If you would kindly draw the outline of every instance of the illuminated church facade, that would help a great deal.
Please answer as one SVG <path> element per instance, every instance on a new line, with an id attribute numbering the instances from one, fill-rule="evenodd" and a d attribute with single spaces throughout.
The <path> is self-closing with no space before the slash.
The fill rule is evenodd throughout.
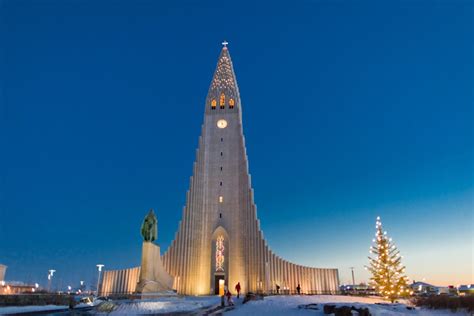
<path id="1" fill-rule="evenodd" d="M 263 235 L 257 213 L 248 165 L 248 160 L 243 132 L 241 99 L 227 43 L 224 43 L 207 96 L 205 104 L 205 113 L 195 161 L 181 221 L 174 240 L 168 249 L 162 256 L 162 261 L 166 270 L 174 279 L 174 287 L 178 293 L 196 295 L 221 293 L 225 284 L 232 290 L 239 281 L 243 292 L 274 292 L 278 284 L 281 292 L 287 291 L 294 292 L 299 283 L 303 293 L 335 293 L 338 289 L 339 282 L 337 269 L 313 268 L 292 263 L 276 255 L 269 247 Z"/>

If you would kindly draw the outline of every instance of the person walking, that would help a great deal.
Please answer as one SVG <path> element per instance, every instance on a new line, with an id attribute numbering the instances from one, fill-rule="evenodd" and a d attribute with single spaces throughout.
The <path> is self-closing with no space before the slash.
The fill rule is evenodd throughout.
<path id="1" fill-rule="evenodd" d="M 226 294 L 227 298 L 228 306 L 233 306 L 234 304 L 233 300 L 232 299 L 232 295 L 230 291 L 228 290 Z"/>
<path id="2" fill-rule="evenodd" d="M 301 288 L 299 283 L 298 282 L 297 289 L 296 287 L 298 295 L 300 295 L 300 292 Z"/>
<path id="3" fill-rule="evenodd" d="M 240 294 L 241 288 L 240 282 L 238 282 L 235 287 L 235 289 L 237 293 L 237 297 L 238 299 L 240 298 Z"/>
<path id="4" fill-rule="evenodd" d="M 277 283 L 276 286 L 276 293 L 279 294 L 280 287 Z"/>

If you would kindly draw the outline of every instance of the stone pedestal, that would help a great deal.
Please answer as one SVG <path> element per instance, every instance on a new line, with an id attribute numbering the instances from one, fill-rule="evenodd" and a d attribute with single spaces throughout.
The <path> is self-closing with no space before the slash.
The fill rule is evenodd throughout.
<path id="1" fill-rule="evenodd" d="M 7 267 L 8 266 L 4 265 L 0 264 L 0 281 L 4 281 L 5 274 Z"/>
<path id="2" fill-rule="evenodd" d="M 168 292 L 172 291 L 173 279 L 165 270 L 162 263 L 160 253 L 160 247 L 151 242 L 144 241 L 142 247 L 142 257 L 139 281 L 136 289 L 137 293 L 153 293 Z"/>

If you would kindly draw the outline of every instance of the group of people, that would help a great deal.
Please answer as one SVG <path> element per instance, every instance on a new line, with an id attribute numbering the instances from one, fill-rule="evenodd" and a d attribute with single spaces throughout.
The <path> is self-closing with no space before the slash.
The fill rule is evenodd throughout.
<path id="1" fill-rule="evenodd" d="M 222 304 L 224 304 L 224 296 L 227 298 L 227 302 L 228 306 L 233 306 L 234 304 L 232 297 L 232 294 L 228 288 L 226 287 L 224 292 L 226 293 L 222 297 Z M 237 293 L 237 297 L 238 299 L 240 298 L 240 294 L 241 288 L 240 282 L 238 282 L 235 287 L 235 289 Z M 298 296 L 299 294 L 300 296 L 301 287 L 299 283 L 298 284 L 296 288 Z M 276 290 L 277 294 L 280 294 L 280 287 L 277 283 L 276 285 Z"/>
<path id="2" fill-rule="evenodd" d="M 299 283 L 298 284 L 296 288 L 298 296 L 299 294 L 300 296 L 301 287 Z M 279 294 L 280 294 L 280 287 L 277 283 L 276 285 L 276 293 Z"/>
<path id="3" fill-rule="evenodd" d="M 222 305 L 224 305 L 224 300 L 223 302 L 224 296 L 226 297 L 227 297 L 227 302 L 228 306 L 233 306 L 234 304 L 230 290 L 226 288 L 225 291 L 225 293 L 222 297 Z M 237 298 L 240 298 L 240 294 L 241 288 L 240 282 L 238 282 L 235 287 L 235 289 L 237 293 Z"/>

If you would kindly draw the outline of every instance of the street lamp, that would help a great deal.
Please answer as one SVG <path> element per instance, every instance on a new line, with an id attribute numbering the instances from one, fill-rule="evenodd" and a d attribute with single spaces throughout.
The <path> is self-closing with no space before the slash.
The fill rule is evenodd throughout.
<path id="1" fill-rule="evenodd" d="M 49 270 L 48 271 L 48 292 L 52 291 L 51 290 L 51 288 L 52 278 L 53 276 L 56 271 L 57 270 L 51 269 Z"/>
<path id="2" fill-rule="evenodd" d="M 355 285 L 354 270 L 354 267 L 350 267 L 352 274 L 352 283 L 354 287 Z"/>
<path id="3" fill-rule="evenodd" d="M 99 291 L 100 277 L 102 269 L 105 265 L 103 264 L 98 264 L 96 265 L 98 269 L 98 274 L 97 289 L 97 296 L 99 296 Z"/>

